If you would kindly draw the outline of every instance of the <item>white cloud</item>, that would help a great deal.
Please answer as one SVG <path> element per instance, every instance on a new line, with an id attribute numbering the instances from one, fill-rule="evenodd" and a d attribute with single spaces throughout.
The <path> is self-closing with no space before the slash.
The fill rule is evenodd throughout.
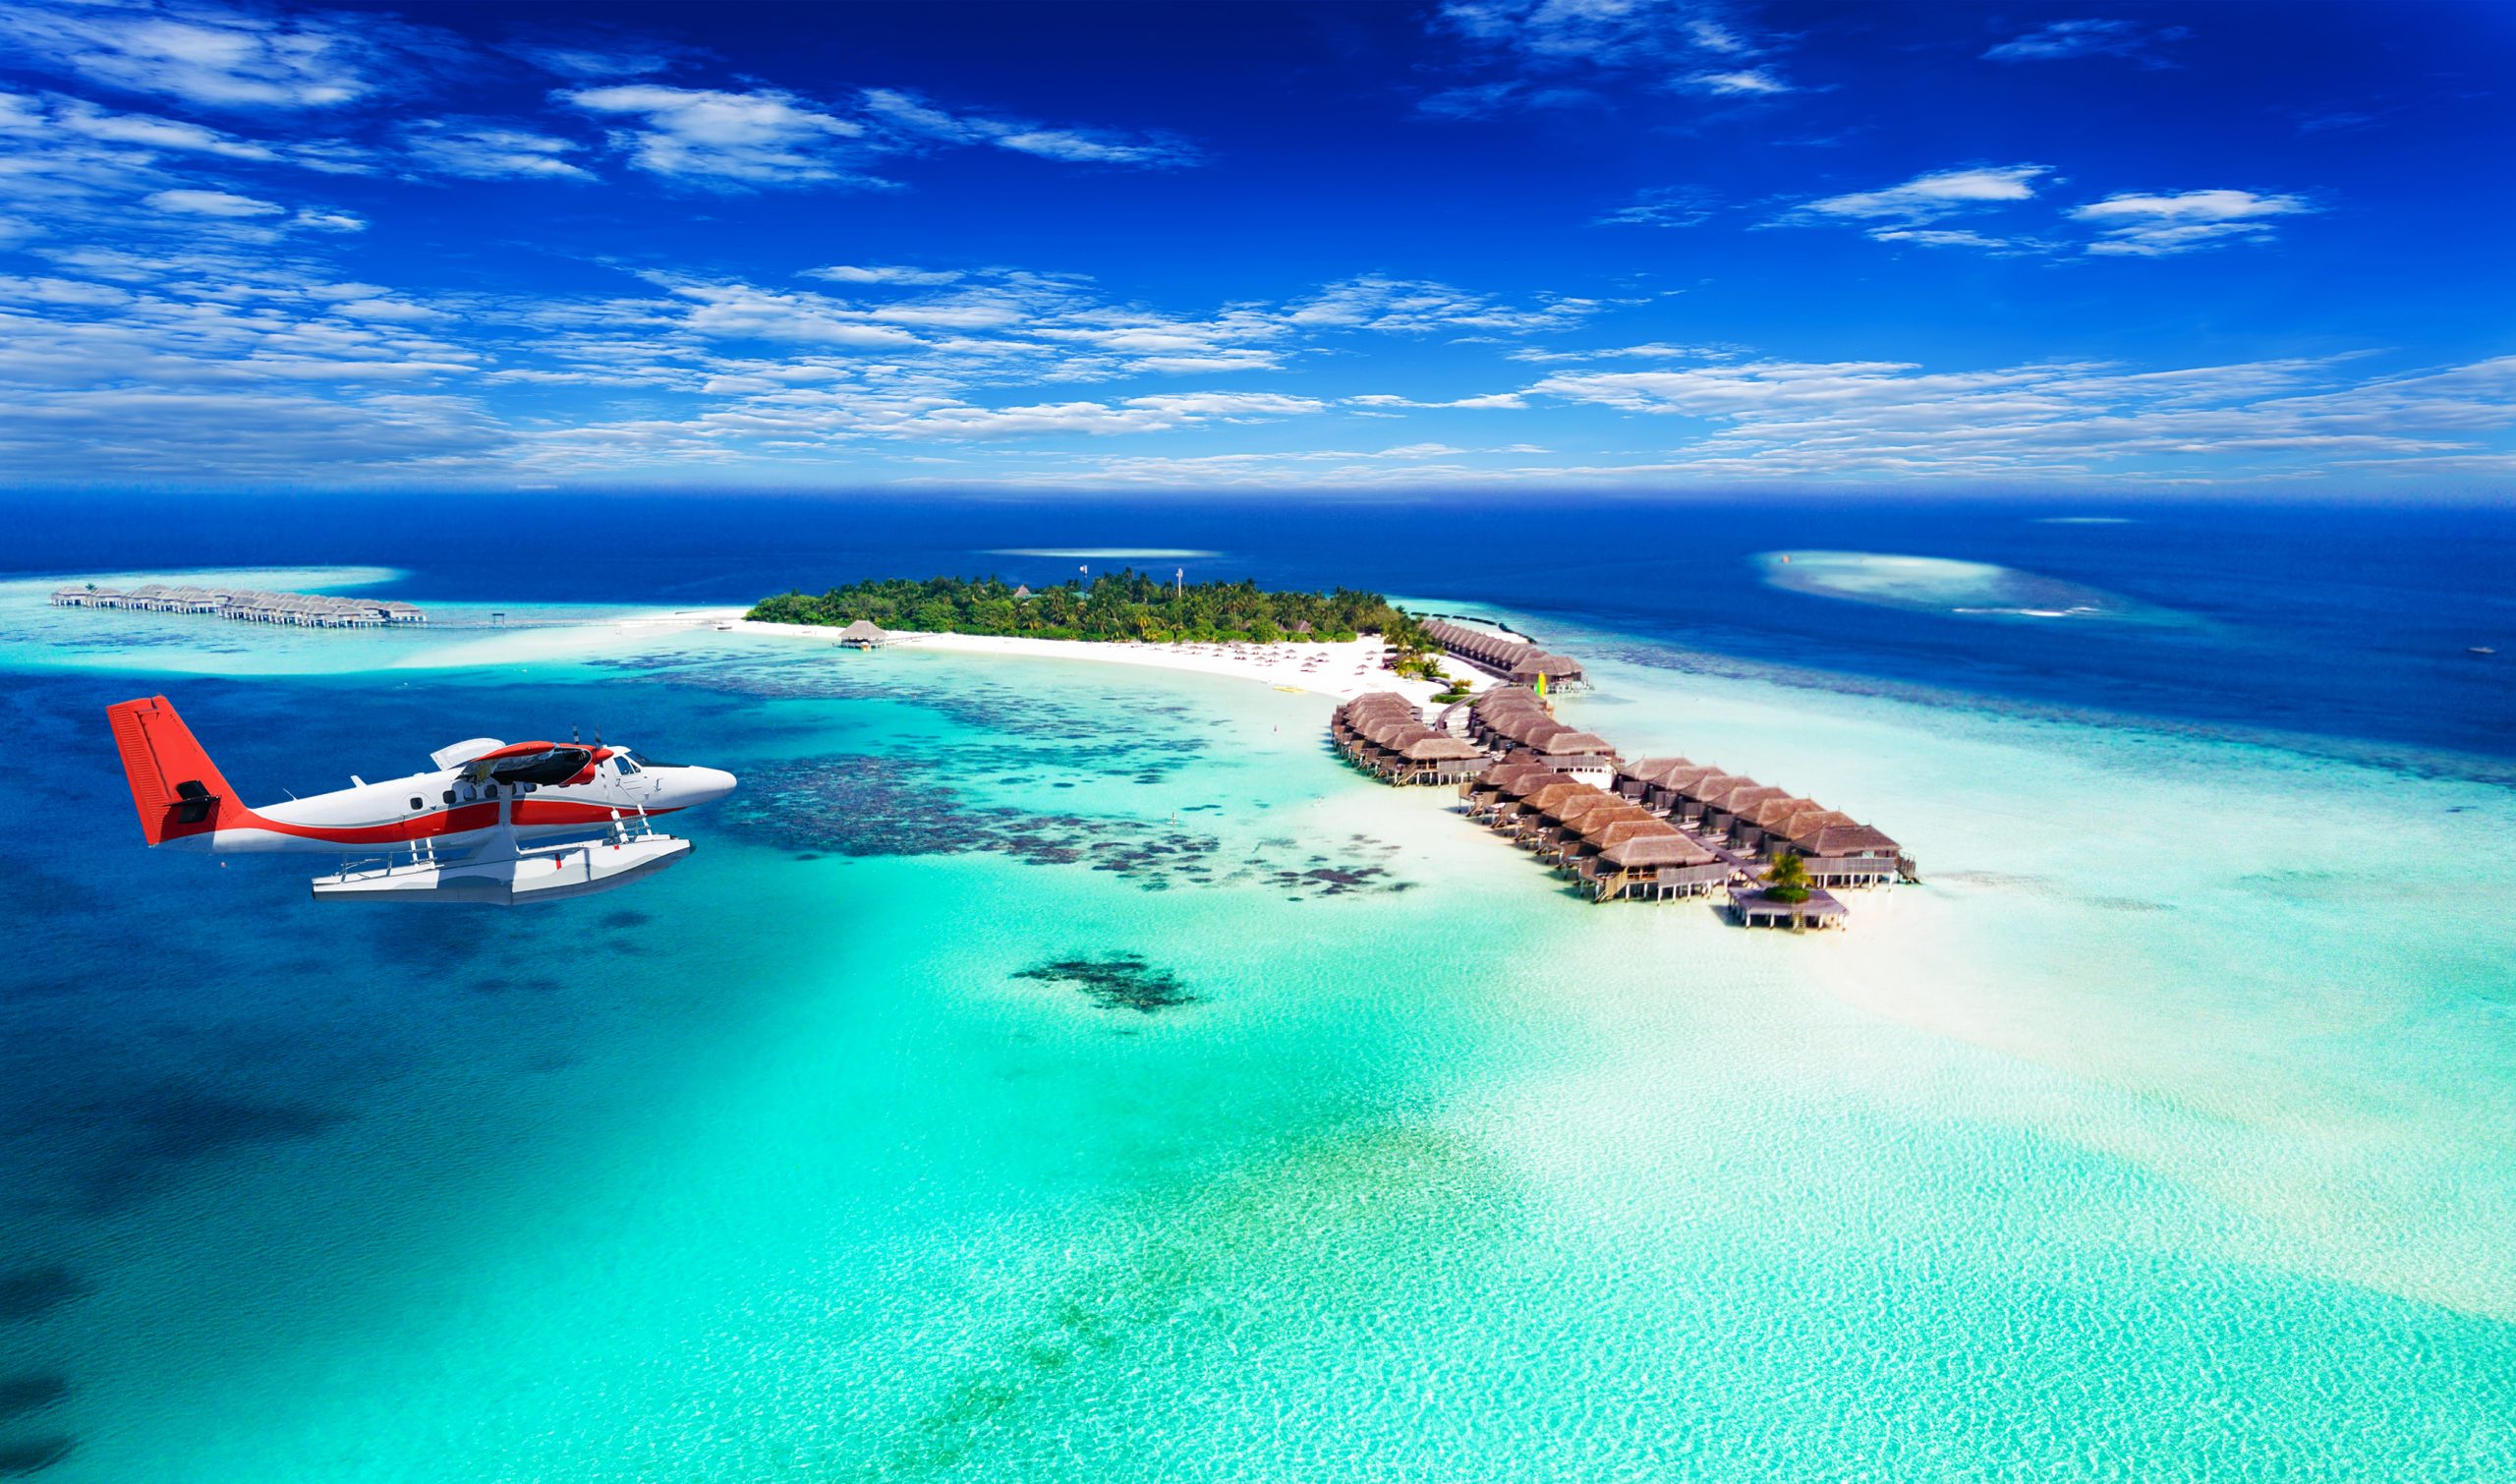
<path id="1" fill-rule="evenodd" d="M 581 149 L 578 143 L 522 126 L 488 120 L 433 120 L 415 123 L 405 132 L 405 145 L 413 162 L 430 172 L 476 179 L 523 178 L 592 180 L 594 175 L 564 157 Z"/>
<path id="2" fill-rule="evenodd" d="M 1993 251 L 2007 250 L 2027 246 L 2009 239 L 1993 237 L 1969 230 L 1926 228 L 1876 228 L 1867 233 L 1873 240 L 1893 243 L 1902 242 L 1926 247 L 1960 247 Z"/>
<path id="3" fill-rule="evenodd" d="M 1345 399 L 1346 405 L 1372 409 L 1407 408 L 1412 409 L 1519 410 L 1528 406 L 1520 394 L 1507 392 L 1469 396 L 1453 400 L 1435 401 L 1417 400 L 1395 394 L 1378 393 L 1353 395 Z"/>
<path id="4" fill-rule="evenodd" d="M 560 91 L 558 100 L 592 114 L 640 118 L 641 126 L 615 130 L 612 143 L 630 153 L 632 165 L 650 173 L 715 186 L 793 186 L 817 184 L 882 185 L 845 167 L 866 127 L 810 105 L 795 95 L 774 89 L 734 92 L 642 84 Z"/>
<path id="5" fill-rule="evenodd" d="M 700 60 L 705 54 L 680 44 L 652 37 L 582 31 L 571 34 L 543 36 L 508 43 L 503 50 L 556 76 L 584 82 L 643 77 L 662 72 L 682 62 Z"/>
<path id="6" fill-rule="evenodd" d="M 368 173 L 373 166 L 368 150 L 336 140 L 268 141 L 250 139 L 194 122 L 106 109 L 86 100 L 58 93 L 31 95 L 0 91 L 0 138 L 13 136 L 67 164 L 80 161 L 90 167 L 110 166 L 132 176 L 147 170 L 164 155 L 192 155 L 250 163 L 280 163 L 335 174 Z"/>
<path id="7" fill-rule="evenodd" d="M 292 216 L 293 225 L 314 230 L 338 233 L 361 232 L 367 230 L 368 222 L 357 214 L 343 211 L 301 208 Z"/>
<path id="8" fill-rule="evenodd" d="M 1684 79 L 1687 85 L 1720 95 L 1773 95 L 1794 91 L 1793 87 L 1767 68 L 1694 73 Z"/>
<path id="9" fill-rule="evenodd" d="M 1737 353 L 1726 347 L 1682 345 L 1659 342 L 1619 347 L 1567 351 L 1524 348 L 1508 353 L 1507 359 L 1520 362 L 1546 364 L 1621 359 L 1672 360 L 1677 359 L 1721 359 Z"/>
<path id="10" fill-rule="evenodd" d="M 1754 60 L 1771 48 L 1726 7 L 1706 0 L 1449 0 L 1436 14 L 1435 29 L 1460 39 L 1486 63 L 1510 66 L 1524 76 L 1458 85 L 1433 93 L 1418 103 L 1423 112 L 1451 118 L 1479 117 L 1510 107 L 1554 106 L 1598 101 L 1594 92 L 1557 81 L 1572 74 L 1656 76 L 1669 87 L 1726 97 L 1771 96 L 1795 90 L 1773 66 Z"/>
<path id="11" fill-rule="evenodd" d="M 710 339 L 747 339 L 861 347 L 905 348 L 923 343 L 912 332 L 875 322 L 871 314 L 818 295 L 776 293 L 742 284 L 676 283 L 670 287 L 676 296 L 696 303 L 682 321 L 691 330 Z"/>
<path id="12" fill-rule="evenodd" d="M 1104 130 L 1049 128 L 1021 121 L 952 113 L 916 94 L 899 89 L 873 88 L 860 95 L 863 108 L 870 115 L 905 135 L 924 140 L 970 144 L 986 144 L 1035 156 L 1070 162 L 1171 167 L 1197 163 L 1197 151 L 1185 142 L 1166 136 L 1126 136 Z"/>
<path id="13" fill-rule="evenodd" d="M 1672 452 L 1675 467 L 1713 477 L 1815 475 L 1918 476 L 2077 476 L 2123 468 L 2212 474 L 2317 476 L 2335 454 L 2405 459 L 2482 454 L 2481 435 L 2503 436 L 2516 423 L 2516 356 L 2461 367 L 2352 382 L 2341 373 L 2352 358 L 2298 359 L 2143 372 L 2096 363 L 2049 363 L 1939 373 L 1899 362 L 1802 363 L 1765 360 L 1649 371 L 1557 373 L 1531 386 L 1525 394 L 1700 421 L 1709 429 Z"/>
<path id="14" fill-rule="evenodd" d="M 1631 203 L 1593 218 L 1591 225 L 1632 225 L 1681 228 L 1700 225 L 1711 219 L 1721 203 L 1719 197 L 1706 188 L 1687 186 L 1649 189 L 1639 193 Z"/>
<path id="15" fill-rule="evenodd" d="M 833 265 L 805 271 L 804 275 L 842 283 L 916 286 L 932 286 L 951 283 L 966 276 L 958 270 L 932 270 L 893 265 Z"/>
<path id="16" fill-rule="evenodd" d="M 943 143 L 990 146 L 1065 162 L 1162 167 L 1195 163 L 1196 151 L 1183 142 L 1163 135 L 1127 136 L 1101 130 L 1049 128 L 1027 122 L 949 112 L 912 93 L 886 87 L 863 90 L 849 115 L 772 88 L 738 93 L 648 84 L 629 84 L 560 92 L 559 99 L 595 114 L 641 116 L 646 127 L 615 131 L 612 143 L 631 151 L 633 164 L 655 173 L 718 185 L 844 184 L 877 187 L 890 184 L 861 173 L 862 160 L 876 153 Z"/>
<path id="17" fill-rule="evenodd" d="M 2185 28 L 2173 27 L 2151 32 L 2129 21 L 2110 19 L 2061 20 L 1987 49 L 1981 56 L 1986 60 L 2011 63 L 2103 55 L 2138 58 L 2150 66 L 2166 66 L 2151 50 L 2154 44 L 2182 39 L 2191 33 Z"/>
<path id="18" fill-rule="evenodd" d="M 2294 195 L 2261 195 L 2248 191 L 2220 189 L 2167 195 L 2123 193 L 2072 209 L 2070 217 L 2103 228 L 2099 239 L 2087 247 L 2090 255 L 2160 257 L 2223 246 L 2233 241 L 2263 241 L 2275 234 L 2270 218 L 2314 212 L 2316 205 Z"/>
<path id="19" fill-rule="evenodd" d="M 958 438 L 994 438 L 1040 434 L 1083 433 L 1097 435 L 1158 431 L 1213 421 L 1244 423 L 1319 412 L 1325 405 L 1314 399 L 1274 394 L 1209 392 L 1135 397 L 1114 404 L 1075 402 L 992 409 L 968 406 L 935 408 L 889 430 L 896 436 L 928 434 Z"/>
<path id="20" fill-rule="evenodd" d="M 1363 275 L 1327 286 L 1314 296 L 1287 307 L 1285 322 L 1302 328 L 1335 327 L 1397 333 L 1423 333 L 1466 329 L 1515 334 L 1572 328 L 1604 308 L 1594 300 L 1549 296 L 1533 307 L 1513 307 L 1437 282 Z"/>
<path id="21" fill-rule="evenodd" d="M 145 197 L 145 203 L 158 211 L 224 218 L 249 218 L 284 214 L 287 208 L 275 202 L 226 192 L 193 189 L 176 189 L 157 192 Z"/>
<path id="22" fill-rule="evenodd" d="M 381 17 L 297 16 L 233 8 L 203 0 L 162 5 L 143 0 L 81 0 L 77 3 L 20 3 L 0 8 L 0 33 L 32 60 L 115 88 L 164 95 L 207 107 L 292 109 L 331 107 L 355 101 L 379 89 L 379 78 L 460 50 L 451 36 Z"/>
<path id="23" fill-rule="evenodd" d="M 1740 29 L 1716 7 L 1693 0 L 1451 0 L 1440 9 L 1439 22 L 1459 35 L 1550 62 L 1580 62 L 1604 66 L 1643 67 L 1697 52 L 1734 56 L 1753 49 Z"/>
<path id="24" fill-rule="evenodd" d="M 1858 219 L 1892 218 L 1907 223 L 1926 222 L 1973 206 L 2019 202 L 2034 198 L 2038 178 L 2050 173 L 2050 167 L 2032 163 L 2003 166 L 1972 166 L 1927 173 L 1892 187 L 1816 199 L 1794 208 L 1788 217 L 1805 220 L 1812 217 Z"/>
<path id="25" fill-rule="evenodd" d="M 214 155 L 243 160 L 267 161 L 280 157 L 269 145 L 197 124 L 142 114 L 109 112 L 84 100 L 64 97 L 55 99 L 54 121 L 64 130 L 101 142 Z"/>

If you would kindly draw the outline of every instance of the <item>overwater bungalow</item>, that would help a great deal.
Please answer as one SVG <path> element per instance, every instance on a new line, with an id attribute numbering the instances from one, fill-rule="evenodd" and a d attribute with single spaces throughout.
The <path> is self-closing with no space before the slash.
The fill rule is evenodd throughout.
<path id="1" fill-rule="evenodd" d="M 889 637 L 888 633 L 867 619 L 857 619 L 843 628 L 837 638 L 837 643 L 855 648 L 861 652 L 869 652 L 887 644 Z"/>
<path id="2" fill-rule="evenodd" d="M 1515 753 L 1492 765 L 1459 786 L 1471 818 L 1491 822 L 1504 808 L 1516 808 L 1517 802 L 1544 782 L 1561 780 L 1562 776 L 1526 753 Z"/>
<path id="3" fill-rule="evenodd" d="M 1841 926 L 1847 915 L 1848 908 L 1823 890 L 1811 890 L 1805 900 L 1795 902 L 1776 899 L 1763 890 L 1733 893 L 1732 904 L 1734 916 L 1743 926 L 1799 929 L 1821 929 Z"/>
<path id="4" fill-rule="evenodd" d="M 1738 848 L 1747 853 L 1763 853 L 1779 836 L 1779 831 L 1795 818 L 1830 813 L 1821 806 L 1779 789 L 1769 797 L 1742 802 L 1731 820 L 1731 835 Z"/>
<path id="5" fill-rule="evenodd" d="M 1685 758 L 1659 758 L 1621 763 L 1616 771 L 1615 791 L 1657 812 L 1666 813 L 1667 806 L 1656 795 L 1668 773 L 1694 766 Z"/>
<path id="6" fill-rule="evenodd" d="M 1389 782 L 1404 785 L 1461 783 L 1473 778 L 1486 765 L 1487 755 L 1481 747 L 1428 727 L 1415 704 L 1395 693 L 1368 693 L 1343 705 L 1332 715 L 1330 735 L 1349 760 Z"/>
<path id="7" fill-rule="evenodd" d="M 1583 669 L 1577 660 L 1548 653 L 1535 645 L 1492 631 L 1436 619 L 1425 624 L 1426 632 L 1450 654 L 1497 676 L 1522 684 L 1532 684 L 1542 677 L 1551 688 L 1583 682 Z"/>
<path id="8" fill-rule="evenodd" d="M 1701 806 L 1699 829 L 1708 836 L 1728 836 L 1737 814 L 1757 801 L 1782 795 L 1784 791 L 1747 778 L 1735 776 L 1726 778 L 1716 785 L 1707 785 L 1697 796 Z"/>
<path id="9" fill-rule="evenodd" d="M 1583 861 L 1596 856 L 1606 845 L 1628 838 L 1639 831 L 1646 832 L 1667 828 L 1664 823 L 1650 818 L 1646 811 L 1621 800 L 1604 805 L 1595 805 L 1567 820 L 1552 854 L 1558 869 L 1577 874 Z"/>
<path id="10" fill-rule="evenodd" d="M 1881 831 L 1808 799 L 1680 757 L 1620 761 L 1607 741 L 1560 722 L 1530 687 L 1501 685 L 1443 715 L 1464 714 L 1468 733 L 1499 756 L 1459 760 L 1453 771 L 1416 777 L 1407 771 L 1409 748 L 1442 738 L 1412 703 L 1391 693 L 1361 697 L 1337 710 L 1331 729 L 1348 756 L 1393 781 L 1456 781 L 1467 815 L 1580 883 L 1593 900 L 1700 898 L 1731 885 L 1734 919 L 1744 925 L 1804 929 L 1840 926 L 1848 910 L 1823 888 L 1874 885 L 1912 874 L 1896 842 Z M 1751 884 L 1757 857 L 1797 856 L 1813 889 L 1804 902 L 1779 901 Z"/>
<path id="11" fill-rule="evenodd" d="M 1639 830 L 1602 846 L 1595 859 L 1583 863 L 1582 874 L 1592 886 L 1593 899 L 1602 902 L 1626 898 L 1655 900 L 1697 898 L 1707 895 L 1727 882 L 1731 869 L 1678 830 L 1662 822 L 1660 833 Z"/>
<path id="12" fill-rule="evenodd" d="M 57 590 L 52 600 L 62 606 L 110 607 L 155 612 L 220 616 L 231 620 L 329 628 L 365 628 L 426 621 L 425 612 L 411 604 L 397 601 L 226 588 L 144 583 L 124 591 L 82 585 Z"/>
<path id="13" fill-rule="evenodd" d="M 1690 826 L 1700 821 L 1700 805 L 1696 792 L 1712 780 L 1726 775 L 1719 769 L 1705 765 L 1687 763 L 1661 769 L 1656 778 L 1646 784 L 1644 801 L 1656 811 L 1682 826 Z"/>
<path id="14" fill-rule="evenodd" d="M 1817 885 L 1874 885 L 1889 883 L 1912 871 L 1897 842 L 1873 827 L 1843 820 L 1814 825 L 1785 840 L 1785 847 L 1801 855 L 1807 878 Z"/>
<path id="15" fill-rule="evenodd" d="M 1606 739 L 1558 721 L 1531 690 L 1519 685 L 1495 688 L 1471 703 L 1468 719 L 1470 734 L 1490 747 L 1525 749 L 1559 770 L 1604 787 L 1613 784 L 1616 770 L 1615 749 Z"/>
<path id="16" fill-rule="evenodd" d="M 1725 795 L 1731 788 L 1755 786 L 1753 780 L 1725 772 L 1716 768 L 1706 768 L 1687 780 L 1670 785 L 1676 802 L 1670 818 L 1686 828 L 1700 828 L 1708 798 Z"/>

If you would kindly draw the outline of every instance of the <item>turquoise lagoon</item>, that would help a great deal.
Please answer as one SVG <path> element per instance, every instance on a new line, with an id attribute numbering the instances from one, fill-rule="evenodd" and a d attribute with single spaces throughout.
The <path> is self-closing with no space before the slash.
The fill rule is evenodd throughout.
<path id="1" fill-rule="evenodd" d="M 0 623 L 12 837 L 62 824 L 57 848 L 12 861 L 0 1292 L 0 1448 L 47 1480 L 2499 1479 L 2516 1476 L 2516 948 L 2505 787 L 2427 765 L 1846 686 L 1524 619 L 1593 660 L 1598 687 L 1563 710 L 1636 752 L 1679 752 L 1776 781 L 1878 822 L 1910 844 L 1928 885 L 1860 896 L 1840 937 L 1744 934 L 1692 907 L 1589 907 L 1426 793 L 1378 788 L 1322 746 L 1327 701 L 1243 682 L 1070 661 L 835 652 L 624 611 L 536 610 L 544 628 L 304 636 L 155 619 L 144 659 L 55 626 L 13 591 Z M 144 855 L 92 711 L 148 689 L 172 694 L 240 786 L 267 794 L 408 765 L 459 734 L 600 724 L 649 750 L 736 768 L 745 791 L 691 827 L 695 858 L 637 889 L 513 915 L 315 909 L 291 866 Z M 1186 997 L 1140 1011 L 1085 992 L 1140 961 Z"/>

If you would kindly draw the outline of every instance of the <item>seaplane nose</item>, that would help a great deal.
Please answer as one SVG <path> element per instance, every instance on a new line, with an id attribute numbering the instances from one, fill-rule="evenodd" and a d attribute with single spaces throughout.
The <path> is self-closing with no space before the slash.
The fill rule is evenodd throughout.
<path id="1" fill-rule="evenodd" d="M 738 781 L 735 775 L 727 771 L 710 768 L 694 767 L 685 770 L 687 775 L 684 786 L 693 805 L 712 803 L 727 796 L 735 790 Z"/>

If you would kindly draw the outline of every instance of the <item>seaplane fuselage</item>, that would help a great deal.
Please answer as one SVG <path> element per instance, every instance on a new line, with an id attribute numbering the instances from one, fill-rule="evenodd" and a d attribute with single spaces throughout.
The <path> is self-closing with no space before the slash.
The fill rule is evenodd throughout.
<path id="1" fill-rule="evenodd" d="M 658 817 L 722 798 L 736 786 L 732 774 L 709 768 L 654 764 L 628 748 L 584 748 L 589 760 L 557 783 L 477 777 L 471 769 L 458 767 L 224 813 L 206 833 L 167 838 L 166 846 L 220 853 L 272 852 L 341 853 L 426 842 L 441 849 L 467 849 L 500 829 L 502 809 L 516 839 L 531 840 L 588 834 L 628 816 Z"/>
<path id="2" fill-rule="evenodd" d="M 217 854 L 282 852 L 344 855 L 402 850 L 460 852 L 499 842 L 543 840 L 597 833 L 623 820 L 649 819 L 721 799 L 736 788 L 734 775 L 716 769 L 658 764 L 626 747 L 543 742 L 508 744 L 484 737 L 437 750 L 429 771 L 259 806 L 243 804 L 163 697 L 119 704 L 108 711 L 145 835 L 152 846 Z"/>

